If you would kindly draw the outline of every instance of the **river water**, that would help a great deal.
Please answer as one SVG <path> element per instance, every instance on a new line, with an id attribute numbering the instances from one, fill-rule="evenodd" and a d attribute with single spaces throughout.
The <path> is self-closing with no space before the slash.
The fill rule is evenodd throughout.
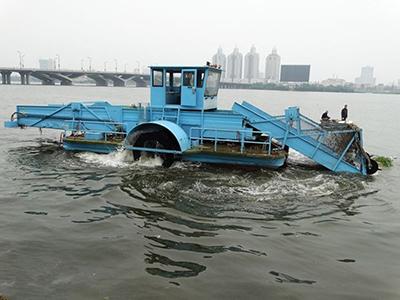
<path id="1" fill-rule="evenodd" d="M 288 168 L 277 171 L 264 170 L 246 171 L 186 163 L 177 163 L 170 169 L 161 168 L 158 161 L 131 162 L 124 152 L 102 155 L 87 153 L 67 153 L 58 147 L 59 131 L 44 130 L 41 136 L 37 129 L 0 129 L 0 294 L 12 299 L 267 299 L 400 299 L 400 231 L 399 168 L 400 96 L 389 95 L 317 93 L 269 91 L 220 90 L 220 107 L 229 108 L 234 101 L 246 100 L 274 114 L 281 114 L 286 106 L 298 105 L 305 114 L 316 120 L 326 108 L 332 117 L 338 117 L 342 106 L 348 103 L 350 119 L 364 128 L 365 147 L 369 153 L 394 157 L 394 165 L 370 177 L 336 174 L 315 166 L 300 155 L 292 152 Z M 137 88 L 12 86 L 0 86 L 0 121 L 8 119 L 17 104 L 67 103 L 72 100 L 107 100 L 116 104 L 129 104 L 148 101 L 148 90 Z"/>

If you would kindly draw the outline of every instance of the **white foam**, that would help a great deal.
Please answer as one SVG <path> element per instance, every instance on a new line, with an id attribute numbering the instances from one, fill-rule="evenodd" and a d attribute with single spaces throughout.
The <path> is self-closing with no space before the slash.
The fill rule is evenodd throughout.
<path id="1" fill-rule="evenodd" d="M 86 163 L 110 167 L 127 167 L 132 164 L 133 160 L 131 152 L 125 151 L 117 151 L 107 154 L 100 154 L 89 152 L 85 152 L 77 153 L 76 156 L 80 159 Z"/>
<path id="2" fill-rule="evenodd" d="M 253 196 L 257 198 L 257 201 L 261 201 L 271 199 L 284 198 L 292 196 L 297 198 L 318 197 L 328 196 L 340 190 L 339 184 L 331 177 L 321 175 L 321 174 L 311 178 L 299 178 L 295 180 L 285 177 L 278 173 L 276 177 L 271 181 L 261 184 L 254 182 L 249 182 L 248 186 L 239 187 L 235 190 L 245 196 Z"/>
<path id="3" fill-rule="evenodd" d="M 163 161 L 160 157 L 156 156 L 157 157 L 151 157 L 141 156 L 138 161 L 135 161 L 134 164 L 144 167 L 157 167 L 162 166 Z"/>
<path id="4" fill-rule="evenodd" d="M 137 166 L 148 167 L 157 167 L 162 165 L 162 159 L 158 157 L 151 158 L 149 157 L 140 157 L 139 161 L 134 161 L 133 156 L 131 151 L 122 150 L 118 150 L 107 154 L 100 154 L 89 152 L 76 153 L 76 156 L 80 159 L 86 163 L 108 167 L 121 168 L 125 168 L 137 165 Z"/>
<path id="5" fill-rule="evenodd" d="M 315 162 L 298 152 L 292 149 L 290 149 L 289 152 L 288 161 L 289 163 L 298 164 L 314 165 L 315 163 Z"/>

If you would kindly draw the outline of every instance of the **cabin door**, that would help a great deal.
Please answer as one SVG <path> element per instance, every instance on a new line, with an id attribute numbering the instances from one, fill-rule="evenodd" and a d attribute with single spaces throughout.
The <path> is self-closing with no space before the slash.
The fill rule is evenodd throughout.
<path id="1" fill-rule="evenodd" d="M 196 74 L 196 70 L 194 69 L 186 69 L 182 71 L 182 74 L 181 103 L 182 106 L 189 106 L 193 107 L 196 106 Z"/>

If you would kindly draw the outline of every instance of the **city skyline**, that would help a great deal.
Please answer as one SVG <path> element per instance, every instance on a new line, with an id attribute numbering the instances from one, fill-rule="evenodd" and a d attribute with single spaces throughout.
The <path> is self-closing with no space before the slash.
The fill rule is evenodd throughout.
<path id="1" fill-rule="evenodd" d="M 400 32 L 400 22 L 396 21 L 400 10 L 400 2 L 392 0 L 372 1 L 347 1 L 341 0 L 328 2 L 312 0 L 300 2 L 292 0 L 273 2 L 253 0 L 252 5 L 241 2 L 205 0 L 196 12 L 204 17 L 197 19 L 185 14 L 180 22 L 170 22 L 170 13 L 183 10 L 179 1 L 140 3 L 118 0 L 111 2 L 97 1 L 95 7 L 92 1 L 83 2 L 74 0 L 68 2 L 43 0 L 39 1 L 10 1 L 0 0 L 0 23 L 2 30 L 1 66 L 18 66 L 18 51 L 22 52 L 25 66 L 35 66 L 39 58 L 61 55 L 61 65 L 80 70 L 82 58 L 93 57 L 92 68 L 102 69 L 105 61 L 110 69 L 114 64 L 114 59 L 118 60 L 120 70 L 126 62 L 132 70 L 140 60 L 141 66 L 156 64 L 201 64 L 212 57 L 216 45 L 226 49 L 232 49 L 236 46 L 246 53 L 249 45 L 255 44 L 264 62 L 264 56 L 276 45 L 279 49 L 279 54 L 286 59 L 285 63 L 292 64 L 305 62 L 313 66 L 311 81 L 321 81 L 336 74 L 350 82 L 359 76 L 360 67 L 368 65 L 373 66 L 377 83 L 397 82 L 400 77 L 398 52 L 400 48 L 400 41 L 394 37 Z M 157 24 L 167 24 L 173 34 L 168 34 Z M 191 25 L 181 27 L 182 21 Z M 138 12 L 132 18 L 132 11 Z M 229 6 L 229 15 L 225 10 Z"/>
<path id="2" fill-rule="evenodd" d="M 248 83 L 264 82 L 275 83 L 281 82 L 280 78 L 281 70 L 281 58 L 277 52 L 277 48 L 273 47 L 271 53 L 266 56 L 265 63 L 265 73 L 259 71 L 260 69 L 259 53 L 257 53 L 254 44 L 249 51 L 244 57 L 237 46 L 229 56 L 235 55 L 240 55 L 236 59 L 236 64 L 239 63 L 238 69 L 236 70 L 236 74 L 232 75 L 232 70 L 229 71 L 230 78 L 226 77 L 228 60 L 221 47 L 218 47 L 217 53 L 213 55 L 211 60 L 213 65 L 218 65 L 222 70 L 221 80 L 226 81 Z M 314 82 L 324 85 L 344 85 L 349 83 L 361 86 L 374 86 L 379 84 L 374 76 L 374 67 L 369 65 L 360 67 L 360 76 L 356 77 L 353 81 L 347 81 L 335 75 Z M 33 69 L 52 70 L 71 70 L 78 71 L 67 67 L 60 68 L 60 56 L 58 55 L 54 58 L 40 58 L 38 61 L 39 68 L 33 67 Z M 92 68 L 91 63 L 92 58 L 88 56 L 89 62 L 87 67 L 81 59 L 81 68 L 78 70 L 93 71 L 107 71 L 105 61 L 103 70 Z M 132 69 L 134 73 L 149 74 L 148 67 L 140 68 L 140 62 L 137 61 L 137 67 Z M 22 52 L 18 51 L 19 61 L 17 68 L 30 68 L 24 65 Z M 249 67 L 249 62 L 248 58 L 251 54 L 256 56 L 256 61 L 251 61 L 253 65 Z M 400 79 L 394 81 L 390 84 L 400 86 Z M 126 69 L 127 64 L 125 64 L 125 69 L 118 72 L 132 73 Z M 117 60 L 114 71 L 118 71 Z M 301 66 L 298 63 L 291 66 Z"/>
<path id="3" fill-rule="evenodd" d="M 266 56 L 264 68 L 265 68 L 265 73 L 260 72 L 260 54 L 256 50 L 254 43 L 248 53 L 243 57 L 238 47 L 234 48 L 233 52 L 229 55 L 227 60 L 222 48 L 223 47 L 218 47 L 217 53 L 212 56 L 212 63 L 222 68 L 223 72 L 222 81 L 232 82 L 253 83 L 260 82 L 269 83 L 278 83 L 282 82 L 281 75 L 281 71 L 283 67 L 300 67 L 296 72 L 304 72 L 303 75 L 297 74 L 298 76 L 308 78 L 303 82 L 309 82 L 310 72 L 310 65 L 302 65 L 298 64 L 290 65 L 281 65 L 281 58 L 277 51 L 277 47 L 273 47 L 271 53 Z M 335 75 L 326 78 L 319 81 L 313 81 L 324 85 L 339 85 L 354 84 L 357 86 L 371 87 L 377 85 L 374 75 L 374 67 L 370 66 L 361 66 L 361 75 L 353 80 L 355 81 L 347 81 Z M 397 82 L 393 81 L 392 84 L 400 86 L 400 78 Z M 242 67 L 244 64 L 244 72 L 242 72 Z M 228 77 L 225 77 L 225 73 L 227 73 Z M 300 71 L 302 67 L 304 70 Z"/>
<path id="4" fill-rule="evenodd" d="M 281 58 L 277 52 L 277 48 L 273 46 L 271 53 L 266 56 L 264 65 L 265 73 L 260 72 L 260 55 L 256 50 L 254 43 L 244 57 L 243 56 L 238 47 L 235 47 L 232 53 L 228 55 L 227 62 L 225 56 L 221 47 L 218 48 L 217 53 L 212 56 L 212 63 L 222 68 L 227 75 L 223 77 L 223 81 L 240 83 L 277 83 L 281 82 Z M 284 65 L 294 72 L 292 75 L 297 79 L 293 81 L 299 81 L 299 78 L 305 78 L 304 82 L 309 82 L 310 70 L 310 65 L 306 65 L 307 69 L 304 69 L 305 65 L 296 64 L 292 65 Z M 244 70 L 242 73 L 243 67 L 244 64 Z"/>
<path id="5" fill-rule="evenodd" d="M 220 45 L 217 51 L 211 58 L 212 63 L 220 66 L 223 70 L 221 78 L 224 80 L 239 82 L 240 81 L 246 81 L 250 83 L 265 81 L 266 82 L 279 82 L 280 76 L 281 57 L 277 52 L 277 46 L 273 47 L 271 53 L 266 56 L 264 65 L 260 64 L 260 55 L 256 50 L 254 43 L 244 57 L 237 46 L 235 46 L 233 52 L 227 56 L 224 53 L 224 51 Z M 340 79 L 341 81 L 360 85 L 373 86 L 379 84 L 374 76 L 374 67 L 369 65 L 364 65 L 359 68 L 362 74 L 353 80 L 348 80 Z M 56 54 L 53 58 L 39 58 L 38 63 L 40 69 L 60 69 L 60 55 Z M 78 70 L 102 70 L 100 67 L 92 67 L 92 57 L 81 58 L 81 66 Z M 232 76 L 233 69 L 228 71 L 229 56 L 235 54 L 241 56 L 236 59 L 237 69 Z M 140 62 L 136 60 L 136 65 L 131 68 L 134 72 L 148 74 L 148 66 L 140 68 Z M 16 67 L 22 68 L 26 67 L 24 58 L 25 54 L 17 50 L 18 60 Z M 338 78 L 337 74 L 322 79 L 311 81 L 322 83 L 332 81 L 332 79 Z M 386 84 L 400 85 L 400 79 L 395 80 Z M 126 67 L 131 64 L 124 63 L 124 69 L 118 71 L 129 72 Z M 115 72 L 118 68 L 118 60 L 114 58 Z M 106 60 L 103 64 L 103 70 L 106 72 L 108 62 Z M 253 65 L 249 67 L 249 56 L 256 56 L 250 60 Z M 64 69 L 75 70 L 67 66 L 63 66 Z M 259 71 L 264 67 L 265 73 Z M 113 69 L 112 66 L 108 69 Z M 262 62 L 263 55 L 261 57 Z M 271 76 L 271 71 L 273 75 Z"/>

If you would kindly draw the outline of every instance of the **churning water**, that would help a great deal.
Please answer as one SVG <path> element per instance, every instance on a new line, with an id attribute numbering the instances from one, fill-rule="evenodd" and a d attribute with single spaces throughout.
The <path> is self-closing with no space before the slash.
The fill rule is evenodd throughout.
<path id="1" fill-rule="evenodd" d="M 400 299 L 400 232 L 398 188 L 400 177 L 398 160 L 394 159 L 394 166 L 369 177 L 332 173 L 317 166 L 295 152 L 290 152 L 289 166 L 283 170 L 243 170 L 180 162 L 165 170 L 157 158 L 134 162 L 130 153 L 122 151 L 106 155 L 66 152 L 58 147 L 59 132 L 45 130 L 41 136 L 35 129 L 17 130 L 0 128 L 0 293 L 12 299 L 189 299 Z M 363 127 L 368 152 L 393 157 L 398 157 L 400 144 L 397 138 L 399 130 L 400 96 L 361 94 L 336 94 L 221 90 L 220 95 L 221 106 L 228 109 L 234 101 L 247 100 L 275 114 L 281 114 L 286 105 L 298 105 L 305 114 L 317 119 L 323 110 L 328 109 L 335 118 L 343 104 L 349 104 L 350 118 Z M 8 119 L 17 104 L 29 103 L 36 104 L 67 102 L 74 100 L 109 99 L 113 104 L 145 102 L 148 96 L 146 89 L 118 88 L 11 86 L 0 86 L 0 121 Z"/>

